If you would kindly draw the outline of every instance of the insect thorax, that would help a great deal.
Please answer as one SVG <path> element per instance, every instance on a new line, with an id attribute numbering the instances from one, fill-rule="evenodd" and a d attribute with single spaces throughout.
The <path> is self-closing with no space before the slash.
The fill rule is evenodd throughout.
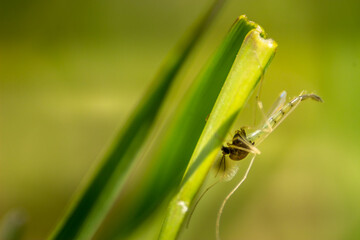
<path id="1" fill-rule="evenodd" d="M 253 145 L 253 143 L 248 141 L 246 137 L 246 133 L 244 129 L 241 129 L 236 131 L 231 143 L 228 143 L 228 147 L 223 147 L 223 154 L 229 154 L 229 158 L 236 161 L 241 160 L 247 156 L 249 154 L 250 150 L 249 144 Z"/>

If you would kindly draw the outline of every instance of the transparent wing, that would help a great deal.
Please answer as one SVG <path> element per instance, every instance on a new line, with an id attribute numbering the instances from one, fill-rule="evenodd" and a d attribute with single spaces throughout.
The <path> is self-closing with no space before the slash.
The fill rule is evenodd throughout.
<path id="1" fill-rule="evenodd" d="M 257 144 L 256 145 L 263 141 L 272 131 L 273 130 L 270 123 L 268 122 L 270 118 L 282 108 L 286 103 L 287 95 L 286 91 L 282 91 L 279 96 L 276 100 L 272 105 L 267 114 L 264 113 L 263 107 L 261 102 L 258 102 L 259 108 L 263 116 L 263 120 L 259 126 L 258 126 L 257 130 L 248 135 L 248 139 L 255 142 Z"/>
<path id="2" fill-rule="evenodd" d="M 267 117 L 271 117 L 274 113 L 278 112 L 284 105 L 286 102 L 287 97 L 287 93 L 286 91 L 282 91 L 279 96 L 273 104 L 266 115 Z"/>

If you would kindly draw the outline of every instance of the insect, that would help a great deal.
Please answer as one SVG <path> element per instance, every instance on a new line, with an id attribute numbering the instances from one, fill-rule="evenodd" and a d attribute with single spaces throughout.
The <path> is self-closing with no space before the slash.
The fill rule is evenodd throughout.
<path id="1" fill-rule="evenodd" d="M 242 179 L 230 193 L 225 198 L 219 210 L 216 225 L 216 238 L 220 240 L 220 234 L 219 230 L 220 224 L 220 219 L 226 202 L 245 180 L 250 170 L 256 155 L 261 152 L 255 147 L 262 142 L 291 112 L 304 100 L 311 99 L 320 102 L 324 101 L 318 96 L 314 94 L 307 94 L 303 92 L 298 96 L 286 103 L 286 92 L 283 91 L 270 110 L 267 119 L 263 111 L 262 103 L 258 102 L 259 107 L 263 115 L 264 115 L 265 123 L 258 129 L 247 135 L 244 127 L 236 131 L 232 139 L 232 142 L 227 143 L 227 146 L 222 146 L 221 150 L 222 152 L 219 169 L 223 169 L 225 174 L 226 168 L 226 156 L 228 156 L 231 160 L 238 161 L 242 160 L 250 154 L 253 154 L 248 167 Z"/>
<path id="2" fill-rule="evenodd" d="M 319 102 L 323 102 L 321 98 L 314 94 L 306 94 L 302 93 L 285 104 L 286 98 L 286 93 L 287 92 L 283 91 L 278 98 L 269 114 L 269 118 L 265 118 L 265 122 L 263 126 L 259 129 L 247 135 L 244 127 L 239 130 L 236 130 L 231 143 L 227 143 L 227 146 L 222 146 L 221 150 L 222 152 L 222 157 L 220 161 L 220 166 L 222 166 L 224 171 L 226 170 L 226 164 L 225 157 L 228 155 L 230 159 L 235 161 L 239 161 L 247 157 L 249 153 L 260 154 L 260 152 L 255 146 L 264 140 L 285 118 L 297 107 L 299 103 L 307 99 L 312 99 Z M 262 110 L 262 102 L 257 102 L 261 110 Z"/>

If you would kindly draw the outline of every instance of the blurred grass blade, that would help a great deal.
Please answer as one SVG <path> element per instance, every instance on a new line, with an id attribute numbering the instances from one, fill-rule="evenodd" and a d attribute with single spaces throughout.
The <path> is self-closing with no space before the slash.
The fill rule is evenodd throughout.
<path id="1" fill-rule="evenodd" d="M 146 173 L 138 174 L 142 178 L 137 186 L 132 182 L 130 188 L 136 190 L 135 196 L 126 195 L 127 199 L 123 202 L 131 203 L 130 206 L 123 207 L 115 214 L 120 218 L 111 224 L 110 229 L 104 232 L 113 230 L 115 233 L 110 233 L 107 239 L 124 238 L 157 209 L 162 202 L 179 186 L 189 160 L 204 127 L 206 122 L 205 120 L 211 111 L 243 41 L 248 32 L 253 29 L 259 28 L 258 25 L 248 20 L 245 16 L 241 16 L 237 20 L 215 54 L 205 68 L 197 78 L 187 93 L 180 105 L 176 107 L 176 111 L 170 124 L 164 127 L 164 135 L 161 140 L 156 142 L 156 145 L 152 146 L 152 155 L 148 154 L 144 157 L 152 163 L 141 169 L 146 169 Z"/>
<path id="2" fill-rule="evenodd" d="M 94 233 L 112 205 L 121 187 L 125 177 L 139 146 L 137 139 L 138 137 L 145 138 L 154 120 L 170 86 L 189 55 L 222 6 L 224 0 L 216 0 L 209 10 L 188 35 L 183 39 L 169 56 L 149 90 L 123 127 L 99 166 L 90 178 L 82 192 L 77 195 L 66 215 L 52 234 L 51 239 L 89 239 Z"/>
<path id="3" fill-rule="evenodd" d="M 276 50 L 277 44 L 271 39 L 267 40 L 262 37 L 261 29 L 256 29 L 249 32 L 244 41 L 235 60 L 230 72 L 212 111 L 207 123 L 198 142 L 195 150 L 191 158 L 190 163 L 178 193 L 171 202 L 159 238 L 165 240 L 171 240 L 177 237 L 185 217 L 196 193 L 202 185 L 220 150 L 222 141 L 225 137 L 235 119 L 262 75 L 264 70 L 271 60 Z"/>

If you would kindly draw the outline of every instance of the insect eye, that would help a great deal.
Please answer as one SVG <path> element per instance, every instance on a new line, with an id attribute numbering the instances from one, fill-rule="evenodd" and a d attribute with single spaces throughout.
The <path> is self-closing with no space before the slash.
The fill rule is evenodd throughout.
<path id="1" fill-rule="evenodd" d="M 224 154 L 229 154 L 230 152 L 229 148 L 222 146 L 222 149 L 220 150 L 222 150 Z"/>

